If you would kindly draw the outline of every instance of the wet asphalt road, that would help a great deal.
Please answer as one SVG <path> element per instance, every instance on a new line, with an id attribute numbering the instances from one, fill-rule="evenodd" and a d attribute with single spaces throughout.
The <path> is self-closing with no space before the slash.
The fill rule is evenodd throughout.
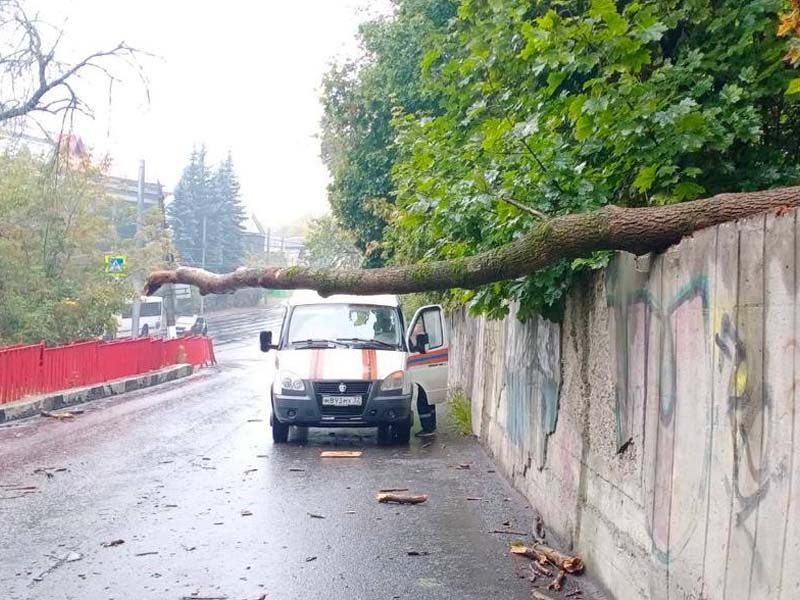
<path id="1" fill-rule="evenodd" d="M 4 600 L 180 599 L 184 598 L 269 599 L 447 599 L 529 599 L 529 584 L 517 576 L 507 548 L 514 536 L 487 533 L 508 521 L 513 529 L 529 532 L 532 515 L 523 499 L 494 471 L 491 463 L 476 441 L 442 432 L 426 447 L 416 438 L 410 447 L 377 447 L 373 430 L 312 430 L 306 439 L 275 447 L 270 440 L 264 391 L 270 378 L 268 360 L 251 345 L 231 343 L 218 349 L 219 366 L 168 385 L 86 405 L 85 412 L 73 421 L 61 422 L 39 417 L 0 427 L 0 596 Z M 429 502 L 416 506 L 378 505 L 374 494 L 383 487 L 401 487 L 430 495 Z M 361 459 L 320 459 L 319 452 L 335 448 L 364 450 Z M 122 539 L 121 545 L 104 548 L 103 543 Z M 8 486 L 36 487 L 21 491 Z"/>

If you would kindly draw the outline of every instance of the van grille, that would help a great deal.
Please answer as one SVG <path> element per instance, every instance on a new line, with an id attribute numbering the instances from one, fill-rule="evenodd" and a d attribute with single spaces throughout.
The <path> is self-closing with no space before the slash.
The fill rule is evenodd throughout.
<path id="1" fill-rule="evenodd" d="M 370 381 L 325 381 L 323 382 L 313 382 L 315 393 L 315 397 L 322 415 L 349 415 L 354 416 L 363 414 L 373 383 Z M 348 406 L 344 407 L 326 406 L 322 405 L 322 395 L 339 396 L 362 396 L 363 402 L 361 406 Z M 340 384 L 346 385 L 346 391 L 342 392 L 339 388 Z"/>

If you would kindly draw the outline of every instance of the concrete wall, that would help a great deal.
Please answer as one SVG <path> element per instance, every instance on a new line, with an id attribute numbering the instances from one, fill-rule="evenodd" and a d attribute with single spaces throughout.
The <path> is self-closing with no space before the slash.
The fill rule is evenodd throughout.
<path id="1" fill-rule="evenodd" d="M 507 474 L 539 511 L 549 532 L 579 554 L 617 599 L 800 599 L 800 411 L 795 411 L 800 360 L 797 303 L 797 216 L 792 212 L 761 216 L 699 232 L 652 260 L 619 254 L 607 270 L 583 281 L 568 299 L 565 321 L 559 326 L 538 318 L 522 324 L 513 315 L 497 323 L 459 313 L 451 315 L 451 391 L 461 389 L 472 400 L 473 428 Z"/>

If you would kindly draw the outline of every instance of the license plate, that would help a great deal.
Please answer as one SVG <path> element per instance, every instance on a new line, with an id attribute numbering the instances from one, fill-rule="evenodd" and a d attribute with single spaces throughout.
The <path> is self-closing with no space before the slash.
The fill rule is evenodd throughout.
<path id="1" fill-rule="evenodd" d="M 363 402 L 362 396 L 322 396 L 322 405 L 327 406 L 343 407 L 352 406 L 361 406 Z"/>

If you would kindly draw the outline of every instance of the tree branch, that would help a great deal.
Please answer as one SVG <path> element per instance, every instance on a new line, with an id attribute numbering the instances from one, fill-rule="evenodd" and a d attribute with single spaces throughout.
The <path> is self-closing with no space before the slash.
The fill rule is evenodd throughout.
<path id="1" fill-rule="evenodd" d="M 31 19 L 17 2 L 9 3 L 9 10 L 13 11 L 13 15 L 1 23 L 14 23 L 22 35 L 21 47 L 12 53 L 0 56 L 0 73 L 10 77 L 13 96 L 17 96 L 15 81 L 31 81 L 31 89 L 19 90 L 18 97 L 0 99 L 0 123 L 35 112 L 46 112 L 57 113 L 63 111 L 81 110 L 88 113 L 85 105 L 68 84 L 85 69 L 96 68 L 110 76 L 110 72 L 98 62 L 105 58 L 135 56 L 140 52 L 122 42 L 112 48 L 91 53 L 71 66 L 64 65 L 55 59 L 57 47 L 64 32 L 60 30 L 50 50 L 43 49 L 41 36 L 35 18 Z M 47 96 L 58 88 L 65 88 L 68 93 L 66 97 L 48 101 Z"/>
<path id="2" fill-rule="evenodd" d="M 718 195 L 711 198 L 665 206 L 640 208 L 623 208 L 611 205 L 592 212 L 555 217 L 542 222 L 522 239 L 467 258 L 369 270 L 349 269 L 319 269 L 303 267 L 273 268 L 241 268 L 232 273 L 217 274 L 190 267 L 154 272 L 148 277 L 144 293 L 150 296 L 167 282 L 195 285 L 202 294 L 220 294 L 251 287 L 273 289 L 315 289 L 323 296 L 338 293 L 364 294 L 403 293 L 474 287 L 493 282 L 518 278 L 530 274 L 563 258 L 583 257 L 600 250 L 623 250 L 638 254 L 662 250 L 697 230 L 770 210 L 800 205 L 800 186 L 766 191 Z"/>
<path id="3" fill-rule="evenodd" d="M 506 196 L 499 196 L 498 199 L 507 203 L 534 216 L 539 219 L 547 219 L 547 215 L 544 213 L 528 205 L 518 201 L 513 198 Z"/>

